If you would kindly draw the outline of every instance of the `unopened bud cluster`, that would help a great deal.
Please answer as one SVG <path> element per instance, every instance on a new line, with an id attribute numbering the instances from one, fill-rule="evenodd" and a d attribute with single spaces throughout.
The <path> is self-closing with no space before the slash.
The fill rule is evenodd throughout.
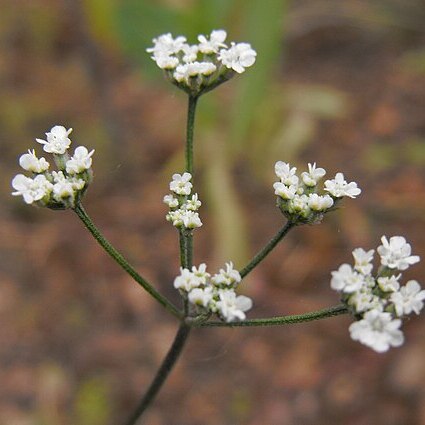
<path id="1" fill-rule="evenodd" d="M 392 346 L 400 346 L 404 341 L 404 336 L 400 328 L 403 318 L 412 313 L 419 314 L 424 305 L 425 293 L 416 280 L 409 280 L 405 285 L 401 285 L 401 272 L 407 269 L 411 265 L 419 262 L 420 258 L 415 255 L 411 255 L 411 247 L 403 236 L 394 236 L 388 240 L 384 235 L 381 239 L 382 243 L 377 249 L 381 264 L 376 274 L 373 274 L 373 264 L 374 250 L 366 251 L 360 247 L 353 251 L 354 265 L 342 264 L 337 271 L 332 271 L 331 287 L 342 294 L 342 299 L 357 320 L 349 328 L 351 338 L 360 342 L 378 352 L 385 352 Z"/>
<path id="2" fill-rule="evenodd" d="M 233 262 L 228 262 L 225 269 L 220 269 L 218 273 L 212 276 L 207 272 L 205 263 L 201 264 L 197 267 L 193 266 L 191 270 L 184 268 L 180 268 L 180 275 L 175 278 L 174 283 L 174 287 L 180 291 L 188 300 L 195 310 L 195 315 L 210 313 L 214 313 L 222 320 L 226 322 L 240 321 L 246 318 L 245 312 L 252 308 L 252 299 L 242 295 L 237 296 L 235 290 L 241 279 L 240 273 L 233 266 Z"/>
<path id="3" fill-rule="evenodd" d="M 182 175 L 178 174 L 173 174 L 169 187 L 172 194 L 165 195 L 163 201 L 171 209 L 166 216 L 167 221 L 171 222 L 176 228 L 191 230 L 203 226 L 197 211 L 201 205 L 201 202 L 198 198 L 198 193 L 192 194 L 192 185 L 191 181 L 192 177 L 190 173 L 185 172 Z"/>
<path id="4" fill-rule="evenodd" d="M 252 66 L 256 59 L 256 53 L 248 43 L 234 43 L 226 44 L 227 33 L 223 30 L 213 30 L 209 36 L 198 35 L 198 44 L 191 45 L 187 43 L 186 37 L 182 36 L 173 37 L 170 33 L 164 34 L 153 40 L 154 46 L 147 49 L 153 59 L 159 67 L 164 70 L 167 77 L 171 82 L 191 95 L 197 96 L 207 89 L 220 84 L 228 80 L 236 73 L 243 73 L 247 67 Z"/>
<path id="5" fill-rule="evenodd" d="M 42 144 L 45 152 L 51 154 L 56 165 L 58 171 L 50 171 L 50 164 L 44 157 L 38 158 L 34 150 L 30 150 L 19 158 L 19 164 L 25 170 L 31 173 L 31 175 L 17 174 L 12 181 L 12 186 L 15 190 L 11 195 L 23 197 L 25 203 L 56 209 L 74 208 L 92 180 L 92 157 L 94 150 L 90 151 L 84 146 L 77 147 L 71 157 L 68 152 L 71 142 L 69 135 L 72 130 L 58 125 L 45 134 L 47 140 L 35 139 L 38 143 Z"/>
<path id="6" fill-rule="evenodd" d="M 275 172 L 280 181 L 274 183 L 275 194 L 277 195 L 277 205 L 285 216 L 294 224 L 302 224 L 306 223 L 311 224 L 321 222 L 325 213 L 332 209 L 341 198 L 346 197 L 354 198 L 362 192 L 355 182 L 346 182 L 342 173 L 337 173 L 334 179 L 324 181 L 324 192 L 319 191 L 318 182 L 323 178 L 326 173 L 325 169 L 316 167 L 316 163 L 308 163 L 308 171 L 302 172 L 300 177 L 296 173 L 297 167 L 291 167 L 291 165 L 282 161 L 278 161 L 275 165 Z"/>

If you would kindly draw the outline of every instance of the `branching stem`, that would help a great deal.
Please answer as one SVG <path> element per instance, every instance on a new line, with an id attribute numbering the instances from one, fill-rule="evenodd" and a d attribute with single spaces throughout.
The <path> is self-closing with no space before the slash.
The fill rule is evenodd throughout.
<path id="1" fill-rule="evenodd" d="M 155 299 L 176 317 L 181 318 L 181 315 L 178 309 L 166 298 L 162 295 L 145 279 L 132 267 L 129 263 L 110 243 L 102 234 L 98 228 L 95 225 L 83 207 L 81 203 L 74 208 L 75 212 L 89 231 L 99 244 L 121 267 L 125 271 L 143 288 Z"/>
<path id="2" fill-rule="evenodd" d="M 153 400 L 161 388 L 179 357 L 189 335 L 190 329 L 186 324 L 182 323 L 179 328 L 174 340 L 168 352 L 150 385 L 136 409 L 126 424 L 127 425 L 135 425 L 143 413 Z"/>
<path id="3" fill-rule="evenodd" d="M 265 247 L 261 249 L 249 263 L 249 264 L 244 267 L 240 272 L 241 277 L 243 278 L 251 272 L 277 245 L 285 236 L 289 231 L 289 230 L 296 225 L 292 221 L 287 221 L 286 223 L 268 243 Z"/>
<path id="4" fill-rule="evenodd" d="M 229 323 L 217 321 L 205 322 L 198 325 L 194 322 L 193 326 L 206 327 L 248 327 L 271 326 L 287 325 L 318 320 L 336 316 L 349 313 L 345 305 L 338 305 L 329 308 L 320 310 L 297 315 L 292 315 L 268 318 L 260 319 L 255 319 Z"/>

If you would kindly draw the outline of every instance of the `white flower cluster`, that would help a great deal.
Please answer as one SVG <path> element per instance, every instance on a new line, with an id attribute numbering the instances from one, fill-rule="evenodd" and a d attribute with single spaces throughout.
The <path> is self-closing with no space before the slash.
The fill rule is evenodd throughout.
<path id="1" fill-rule="evenodd" d="M 213 30 L 209 36 L 198 35 L 198 44 L 189 45 L 185 37 L 181 36 L 174 38 L 170 33 L 164 34 L 153 40 L 154 46 L 147 49 L 158 66 L 165 71 L 168 78 L 176 85 L 192 95 L 200 95 L 208 87 L 216 86 L 232 77 L 235 73 L 243 73 L 247 67 L 253 66 L 256 59 L 256 53 L 248 43 L 237 43 L 231 42 L 229 47 L 225 42 L 227 35 L 225 30 Z"/>
<path id="2" fill-rule="evenodd" d="M 318 181 L 323 178 L 326 173 L 325 169 L 316 167 L 316 163 L 308 163 L 308 171 L 302 172 L 300 177 L 296 173 L 297 167 L 291 167 L 291 165 L 282 161 L 278 161 L 275 165 L 275 172 L 280 181 L 274 183 L 275 194 L 278 196 L 277 201 L 278 206 L 284 215 L 294 223 L 316 223 L 321 221 L 324 214 L 328 211 L 343 197 L 347 197 L 354 198 L 362 192 L 355 182 L 346 183 L 343 173 L 337 173 L 334 179 L 325 181 L 324 188 L 325 193 L 318 193 Z"/>
<path id="3" fill-rule="evenodd" d="M 240 321 L 246 318 L 245 312 L 252 308 L 252 300 L 246 296 L 236 295 L 235 289 L 242 279 L 237 269 L 234 269 L 232 262 L 228 262 L 225 269 L 220 269 L 219 273 L 212 276 L 207 272 L 205 263 L 200 264 L 198 268 L 193 266 L 191 271 L 185 268 L 180 268 L 180 275 L 175 278 L 174 283 L 174 287 L 186 295 L 191 305 L 196 308 L 197 314 L 208 313 L 208 312 L 217 314 L 220 319 L 227 322 Z"/>
<path id="4" fill-rule="evenodd" d="M 404 337 L 400 327 L 402 323 L 401 319 L 413 312 L 419 314 L 424 305 L 425 293 L 416 280 L 410 280 L 404 286 L 400 284 L 401 275 L 400 271 L 406 270 L 409 266 L 418 262 L 420 258 L 415 255 L 411 255 L 411 247 L 403 236 L 394 236 L 388 240 L 384 235 L 381 239 L 382 243 L 377 249 L 381 265 L 376 275 L 372 275 L 374 250 L 366 251 L 360 247 L 353 251 L 354 265 L 342 264 L 337 271 L 332 271 L 331 287 L 342 294 L 342 300 L 357 319 L 349 328 L 352 340 L 356 340 L 378 352 L 385 352 L 392 346 L 399 346 L 404 342 Z"/>
<path id="5" fill-rule="evenodd" d="M 191 230 L 203 226 L 197 211 L 201 205 L 201 202 L 198 198 L 198 193 L 191 194 L 192 191 L 191 174 L 186 172 L 182 174 L 174 174 L 172 177 L 169 188 L 174 193 L 164 196 L 163 202 L 169 206 L 170 210 L 166 216 L 167 221 L 171 222 L 176 227 Z"/>
<path id="6" fill-rule="evenodd" d="M 25 170 L 31 173 L 31 178 L 20 173 L 12 179 L 12 186 L 15 190 L 11 195 L 23 197 L 25 203 L 57 209 L 73 208 L 81 197 L 92 179 L 92 170 L 91 170 L 93 150 L 89 152 L 86 147 L 80 146 L 75 149 L 74 155 L 70 157 L 68 153 L 71 141 L 68 137 L 72 130 L 56 125 L 46 135 L 47 140 L 35 139 L 38 143 L 42 144 L 45 152 L 52 154 L 58 170 L 49 172 L 50 164 L 44 157 L 38 158 L 34 150 L 30 150 L 19 158 L 19 164 Z"/>

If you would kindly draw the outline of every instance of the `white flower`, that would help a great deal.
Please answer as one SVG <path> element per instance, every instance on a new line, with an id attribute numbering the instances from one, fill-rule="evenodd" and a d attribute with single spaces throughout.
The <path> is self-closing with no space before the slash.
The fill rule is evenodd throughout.
<path id="1" fill-rule="evenodd" d="M 365 313 L 362 320 L 352 323 L 349 328 L 351 338 L 358 341 L 367 346 L 380 353 L 387 351 L 391 346 L 396 347 L 402 345 L 404 341 L 403 331 L 399 330 L 402 321 L 398 319 L 393 319 L 390 313 L 372 310 Z"/>
<path id="2" fill-rule="evenodd" d="M 422 309 L 424 305 L 425 294 L 425 290 L 421 290 L 421 286 L 419 284 L 416 280 L 409 280 L 406 285 L 401 287 L 399 291 L 391 294 L 390 299 L 393 303 L 398 317 L 405 315 L 410 314 L 414 311 L 418 315 Z"/>
<path id="3" fill-rule="evenodd" d="M 282 183 L 288 186 L 295 185 L 295 187 L 298 183 L 298 177 L 296 174 L 296 167 L 291 168 L 289 163 L 286 163 L 282 161 L 278 161 L 275 165 L 275 171 L 276 175 L 280 178 Z"/>
<path id="4" fill-rule="evenodd" d="M 290 202 L 288 207 L 288 211 L 291 213 L 301 213 L 304 215 L 308 215 L 310 212 L 309 201 L 309 197 L 306 195 L 296 195 Z"/>
<path id="5" fill-rule="evenodd" d="M 189 298 L 190 303 L 204 307 L 208 307 L 209 303 L 212 301 L 213 297 L 213 288 L 211 287 L 208 287 L 204 288 L 195 288 L 190 291 L 188 295 L 188 300 Z"/>
<path id="6" fill-rule="evenodd" d="M 174 286 L 176 289 L 180 289 L 185 291 L 188 292 L 195 288 L 199 287 L 201 284 L 200 279 L 199 279 L 191 272 L 188 269 L 184 268 L 180 268 L 180 275 L 175 278 L 174 282 Z"/>
<path id="7" fill-rule="evenodd" d="M 321 196 L 323 195 L 318 195 L 317 193 L 313 193 L 308 195 L 308 205 L 312 211 L 324 211 L 328 209 L 333 206 L 334 202 L 331 196 L 327 195 Z"/>
<path id="8" fill-rule="evenodd" d="M 346 196 L 353 198 L 357 196 L 361 193 L 361 189 L 357 187 L 357 183 L 353 182 L 348 183 L 345 181 L 343 173 L 337 173 L 333 180 L 326 180 L 324 184 L 325 186 L 324 190 L 328 191 L 332 196 L 336 198 L 340 198 Z"/>
<path id="9" fill-rule="evenodd" d="M 54 180 L 53 191 L 54 198 L 59 202 L 65 199 L 69 198 L 74 199 L 76 192 L 83 189 L 85 185 L 85 181 L 81 179 L 74 177 L 65 176 L 62 171 L 57 172 L 53 170 L 52 175 Z"/>
<path id="10" fill-rule="evenodd" d="M 38 201 L 49 195 L 53 189 L 53 185 L 47 180 L 45 176 L 41 174 L 37 175 L 34 179 L 27 177 L 22 174 L 18 174 L 13 178 L 12 182 L 12 186 L 15 190 L 15 192 L 11 192 L 13 196 L 23 196 L 24 201 L 28 204 L 32 204 L 33 202 Z"/>
<path id="11" fill-rule="evenodd" d="M 273 188 L 276 189 L 274 193 L 282 198 L 282 199 L 287 200 L 293 199 L 297 192 L 297 186 L 295 185 L 287 186 L 283 183 L 281 182 L 277 182 L 273 184 Z"/>
<path id="12" fill-rule="evenodd" d="M 153 54 L 152 59 L 156 60 L 157 56 L 170 55 L 175 54 L 181 51 L 186 42 L 186 38 L 182 36 L 175 37 L 174 39 L 171 33 L 167 33 L 159 36 L 158 38 L 153 38 L 154 47 L 146 49 L 146 51 Z"/>
<path id="13" fill-rule="evenodd" d="M 163 201 L 169 208 L 174 208 L 178 207 L 179 203 L 177 198 L 170 194 L 164 196 Z"/>
<path id="14" fill-rule="evenodd" d="M 199 201 L 197 192 L 196 193 L 192 195 L 191 199 L 188 200 L 185 204 L 185 208 L 188 210 L 197 211 L 202 204 L 201 201 Z"/>
<path id="15" fill-rule="evenodd" d="M 207 281 L 210 277 L 210 274 L 206 271 L 206 267 L 207 267 L 205 263 L 201 263 L 197 269 L 195 266 L 192 266 L 192 272 L 195 277 L 199 280 L 200 284 L 205 285 L 206 285 Z"/>
<path id="16" fill-rule="evenodd" d="M 357 291 L 351 294 L 347 302 L 347 304 L 354 307 L 356 312 L 359 313 L 374 309 L 374 310 L 383 311 L 384 307 L 384 300 L 377 296 L 373 294 L 371 288 L 364 286 Z"/>
<path id="17" fill-rule="evenodd" d="M 199 45 L 198 47 L 200 52 L 206 54 L 212 54 L 218 52 L 219 48 L 223 47 L 227 47 L 224 42 L 227 36 L 226 31 L 222 30 L 213 30 L 210 35 L 209 41 L 206 36 L 202 35 L 198 36 Z"/>
<path id="18" fill-rule="evenodd" d="M 198 213 L 193 211 L 187 210 L 183 210 L 181 213 L 181 219 L 185 228 L 190 229 L 198 228 L 202 226 L 202 222 L 201 221 Z"/>
<path id="19" fill-rule="evenodd" d="M 65 127 L 56 125 L 50 131 L 46 133 L 47 141 L 40 139 L 36 139 L 37 142 L 43 145 L 43 150 L 48 153 L 59 154 L 64 154 L 69 147 L 71 143 L 71 141 L 68 137 L 71 132 L 72 132 L 72 128 L 67 130 Z"/>
<path id="20" fill-rule="evenodd" d="M 166 216 L 166 220 L 172 223 L 172 225 L 176 227 L 181 227 L 179 226 L 183 225 L 183 211 L 180 209 L 172 211 L 170 211 Z"/>
<path id="21" fill-rule="evenodd" d="M 251 66 L 255 63 L 257 52 L 250 47 L 252 46 L 248 43 L 240 43 L 236 44 L 232 41 L 230 49 L 221 49 L 218 58 L 227 68 L 232 69 L 238 73 L 242 73 L 246 70 L 244 69 Z"/>
<path id="22" fill-rule="evenodd" d="M 355 270 L 359 272 L 364 275 L 370 274 L 374 266 L 370 263 L 373 261 L 374 250 L 365 251 L 363 248 L 355 248 L 352 252 L 355 262 L 355 267 L 354 265 Z"/>
<path id="23" fill-rule="evenodd" d="M 377 279 L 378 287 L 384 292 L 395 292 L 399 290 L 400 286 L 398 280 L 401 276 L 401 274 L 397 276 L 384 277 L 380 277 Z"/>
<path id="24" fill-rule="evenodd" d="M 66 169 L 67 173 L 72 174 L 76 174 L 81 173 L 86 170 L 90 169 L 92 162 L 92 156 L 95 150 L 88 151 L 86 147 L 80 146 L 75 149 L 74 154 L 66 163 Z"/>
<path id="25" fill-rule="evenodd" d="M 190 173 L 185 172 L 183 175 L 177 174 L 172 175 L 172 180 L 169 187 L 171 191 L 179 195 L 190 195 L 192 187 L 192 183 L 190 181 L 192 177 Z"/>
<path id="26" fill-rule="evenodd" d="M 216 65 L 210 62 L 199 62 L 195 61 L 177 66 L 177 67 L 173 75 L 174 79 L 178 82 L 185 82 L 188 84 L 191 77 L 195 77 L 199 75 L 210 76 L 216 69 Z"/>
<path id="27" fill-rule="evenodd" d="M 229 261 L 226 265 L 226 269 L 220 269 L 218 274 L 215 274 L 211 279 L 212 283 L 218 286 L 223 285 L 228 286 L 232 286 L 237 284 L 241 281 L 241 277 L 239 271 L 233 268 L 233 263 Z"/>
<path id="28" fill-rule="evenodd" d="M 382 244 L 377 249 L 380 256 L 382 265 L 386 266 L 391 269 L 406 270 L 409 266 L 414 264 L 420 261 L 420 256 L 411 256 L 411 247 L 409 243 L 407 243 L 405 238 L 401 236 L 392 236 L 388 242 L 386 236 L 382 236 L 381 240 Z"/>
<path id="29" fill-rule="evenodd" d="M 231 322 L 237 320 L 243 320 L 247 317 L 244 312 L 252 308 L 252 300 L 245 296 L 237 296 L 233 290 L 226 289 L 226 290 L 218 290 L 219 301 L 216 302 L 216 308 L 221 317 L 227 322 Z"/>
<path id="30" fill-rule="evenodd" d="M 308 163 L 308 172 L 304 172 L 300 175 L 303 181 L 306 186 L 311 187 L 316 186 L 318 181 L 323 177 L 326 173 L 325 169 L 321 168 L 316 168 L 316 163 L 310 164 L 312 163 Z"/>
<path id="31" fill-rule="evenodd" d="M 166 54 L 162 54 L 158 53 L 155 57 L 156 64 L 157 64 L 159 68 L 166 70 L 172 70 L 176 68 L 179 63 L 179 59 L 174 56 L 173 56 Z"/>
<path id="32" fill-rule="evenodd" d="M 345 293 L 352 293 L 358 291 L 365 284 L 364 277 L 360 274 L 353 270 L 349 264 L 342 264 L 337 271 L 332 271 L 331 288 L 335 290 L 344 292 Z"/>
<path id="33" fill-rule="evenodd" d="M 44 157 L 38 159 L 35 153 L 35 150 L 28 150 L 28 152 L 20 156 L 19 162 L 20 166 L 25 170 L 30 171 L 36 173 L 43 173 L 48 169 L 50 165 Z"/>
<path id="34" fill-rule="evenodd" d="M 188 63 L 196 61 L 198 52 L 198 46 L 196 45 L 191 45 L 185 44 L 182 49 L 184 53 L 183 57 L 182 58 L 183 62 Z"/>

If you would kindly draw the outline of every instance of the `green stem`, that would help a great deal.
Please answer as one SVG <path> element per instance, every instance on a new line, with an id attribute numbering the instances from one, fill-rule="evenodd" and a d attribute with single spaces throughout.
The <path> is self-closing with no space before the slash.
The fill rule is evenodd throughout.
<path id="1" fill-rule="evenodd" d="M 190 327 L 185 324 L 181 324 L 173 342 L 168 352 L 154 378 L 139 404 L 131 416 L 126 425 L 135 425 L 143 413 L 155 398 L 179 357 L 190 333 Z"/>
<path id="2" fill-rule="evenodd" d="M 186 162 L 186 171 L 193 175 L 193 145 L 194 129 L 195 115 L 198 97 L 196 96 L 189 95 L 188 100 L 188 113 L 187 117 L 186 140 L 185 156 Z"/>
<path id="3" fill-rule="evenodd" d="M 171 313 L 176 317 L 181 318 L 181 315 L 179 311 L 168 299 L 163 296 L 134 269 L 128 262 L 108 241 L 94 224 L 84 209 L 81 203 L 74 208 L 75 212 L 89 231 L 99 244 L 122 268 L 125 271 L 142 287 L 154 298 Z"/>
<path id="4" fill-rule="evenodd" d="M 286 223 L 279 231 L 260 252 L 251 260 L 249 264 L 244 267 L 240 272 L 241 277 L 243 278 L 247 275 L 267 256 L 276 246 L 284 237 L 295 224 L 291 221 L 287 221 Z"/>
<path id="5" fill-rule="evenodd" d="M 329 308 L 297 315 L 292 315 L 268 318 L 260 319 L 255 319 L 229 323 L 214 321 L 201 323 L 198 327 L 244 327 L 273 326 L 293 324 L 317 320 L 336 316 L 349 313 L 347 307 L 343 304 L 335 306 Z M 192 326 L 197 326 L 196 323 Z"/>

